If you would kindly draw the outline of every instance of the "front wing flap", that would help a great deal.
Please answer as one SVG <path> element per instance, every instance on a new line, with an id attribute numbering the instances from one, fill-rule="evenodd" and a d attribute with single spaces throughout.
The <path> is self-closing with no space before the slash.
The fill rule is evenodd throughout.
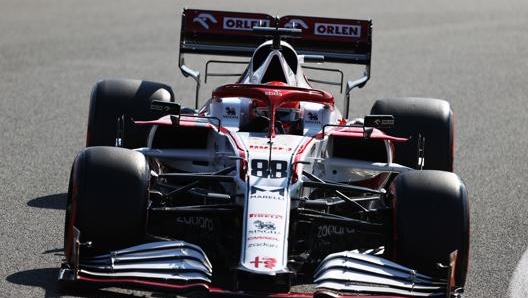
<path id="1" fill-rule="evenodd" d="M 220 288 L 212 284 L 213 268 L 203 250 L 198 246 L 182 241 L 161 241 L 143 244 L 105 254 L 82 259 L 78 254 L 80 245 L 79 238 L 80 234 L 77 230 L 74 248 L 77 252 L 72 263 L 64 263 L 59 273 L 59 281 L 82 281 L 96 284 L 113 285 L 129 284 L 170 290 L 180 293 L 201 289 L 211 294 L 232 295 L 251 297 L 312 297 L 325 298 L 370 297 L 386 298 L 393 297 L 462 297 L 462 295 L 450 288 L 448 274 L 446 280 L 439 280 L 420 274 L 413 270 L 377 256 L 353 251 L 347 251 L 331 254 L 322 260 L 314 274 L 315 293 L 307 293 L 290 292 L 284 293 L 258 293 Z"/>
<path id="2" fill-rule="evenodd" d="M 446 297 L 448 285 L 446 281 L 442 280 L 436 280 L 424 275 L 417 273 L 416 271 L 379 257 L 350 251 L 346 251 L 329 255 L 321 262 L 314 275 L 317 289 L 335 291 L 340 296 L 346 296 L 355 293 L 366 293 L 382 295 L 401 295 L 405 297 Z"/>
<path id="3" fill-rule="evenodd" d="M 81 244 L 79 240 L 80 233 L 76 228 L 73 246 L 74 252 L 71 262 L 64 263 L 59 274 L 59 281 L 71 281 L 80 280 L 104 283 L 127 283 L 182 288 L 177 285 L 186 285 L 183 287 L 193 287 L 198 286 L 207 288 L 211 282 L 212 266 L 206 255 L 200 247 L 183 241 L 162 241 L 143 244 L 101 255 L 85 258 L 79 255 Z"/>

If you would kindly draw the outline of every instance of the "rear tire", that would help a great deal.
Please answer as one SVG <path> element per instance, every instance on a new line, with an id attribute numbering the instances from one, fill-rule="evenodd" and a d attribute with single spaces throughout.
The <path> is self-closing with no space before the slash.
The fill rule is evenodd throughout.
<path id="1" fill-rule="evenodd" d="M 147 213 L 148 193 L 150 174 L 146 159 L 141 153 L 123 148 L 113 147 L 90 147 L 83 150 L 76 158 L 72 170 L 68 198 L 65 226 L 65 250 L 67 258 L 71 257 L 72 230 L 74 226 L 81 231 L 80 238 L 81 243 L 91 241 L 93 245 L 89 248 L 83 245 L 81 255 L 86 256 L 103 253 L 141 243 L 144 239 Z"/>
<path id="2" fill-rule="evenodd" d="M 146 126 L 135 126 L 131 119 L 138 120 L 152 120 L 157 118 L 150 110 L 150 105 L 153 100 L 169 101 L 173 101 L 174 96 L 171 88 L 164 84 L 146 81 L 126 79 L 100 80 L 94 87 L 92 91 L 89 112 L 86 147 L 95 146 L 115 146 L 115 141 L 117 133 L 117 119 L 125 114 L 125 123 L 123 147 L 132 149 L 146 146 L 150 127 Z"/>
<path id="3" fill-rule="evenodd" d="M 393 128 L 384 130 L 388 134 L 400 137 L 412 137 L 408 142 L 394 144 L 395 151 L 394 158 L 394 162 L 413 168 L 417 168 L 418 138 L 419 133 L 425 140 L 425 160 L 423 169 L 432 169 L 453 172 L 453 151 L 454 147 L 453 138 L 454 133 L 453 114 L 449 103 L 444 100 L 428 98 L 412 98 L 404 97 L 399 98 L 380 99 L 375 102 L 371 110 L 371 114 L 376 114 L 393 115 L 395 119 L 395 124 Z"/>
<path id="4" fill-rule="evenodd" d="M 425 171 L 412 171 L 399 174 L 391 185 L 391 189 L 394 196 L 394 233 L 393 254 L 396 262 L 414 269 L 423 274 L 438 278 L 447 278 L 446 270 L 438 268 L 437 263 L 449 265 L 449 254 L 458 249 L 455 275 L 456 285 L 462 287 L 465 282 L 467 271 L 469 251 L 469 210 L 467 192 L 464 184 L 456 174 L 443 171 L 423 170 Z"/>

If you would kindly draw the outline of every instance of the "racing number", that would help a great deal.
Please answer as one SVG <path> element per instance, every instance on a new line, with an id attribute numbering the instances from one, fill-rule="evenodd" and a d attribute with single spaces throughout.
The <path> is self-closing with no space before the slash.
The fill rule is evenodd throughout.
<path id="1" fill-rule="evenodd" d="M 254 176 L 266 178 L 285 178 L 287 175 L 287 161 L 282 161 L 272 160 L 268 162 L 268 160 L 258 159 L 254 159 L 251 163 L 251 175 Z"/>

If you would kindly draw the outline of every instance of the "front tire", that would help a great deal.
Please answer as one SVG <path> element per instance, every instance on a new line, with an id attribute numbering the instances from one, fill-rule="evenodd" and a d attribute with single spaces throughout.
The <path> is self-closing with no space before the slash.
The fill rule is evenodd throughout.
<path id="1" fill-rule="evenodd" d="M 454 133 L 453 114 L 449 104 L 446 100 L 427 98 L 399 97 L 401 98 L 390 98 L 377 100 L 374 104 L 371 110 L 371 114 L 376 114 L 393 115 L 395 119 L 395 124 L 393 128 L 385 130 L 386 133 L 396 136 L 410 138 L 407 142 L 394 144 L 395 152 L 395 158 L 394 162 L 413 168 L 417 168 L 418 162 L 418 137 L 419 135 L 425 138 L 425 160 L 423 169 L 439 170 L 453 172 L 453 167 Z"/>
<path id="2" fill-rule="evenodd" d="M 172 101 L 174 97 L 172 89 L 167 85 L 155 82 L 126 79 L 99 80 L 92 91 L 89 112 L 86 147 L 95 146 L 115 146 L 115 142 L 117 134 L 117 121 L 120 116 L 125 115 L 125 122 L 123 147 L 131 149 L 146 146 L 150 127 L 134 125 L 131 119 L 138 120 L 152 120 L 156 118 L 150 111 L 150 105 L 153 100 Z"/>
<path id="3" fill-rule="evenodd" d="M 456 285 L 462 287 L 465 282 L 467 271 L 469 252 L 469 210 L 467 192 L 464 184 L 456 174 L 443 171 L 426 170 L 405 172 L 398 175 L 391 185 L 391 191 L 394 197 L 394 240 L 392 252 L 396 262 L 414 269 L 423 274 L 438 278 L 447 278 L 446 270 L 438 268 L 437 263 L 449 265 L 449 254 L 454 251 L 458 251 L 455 274 Z"/>
<path id="4" fill-rule="evenodd" d="M 91 241 L 93 246 L 89 247 L 82 246 L 81 254 L 85 256 L 94 255 L 134 245 L 142 242 L 145 234 L 150 173 L 145 157 L 141 153 L 123 148 L 111 147 L 90 147 L 85 149 L 76 157 L 72 170 L 69 189 L 65 226 L 65 249 L 66 257 L 70 259 L 72 250 L 73 226 L 80 230 L 80 243 Z"/>

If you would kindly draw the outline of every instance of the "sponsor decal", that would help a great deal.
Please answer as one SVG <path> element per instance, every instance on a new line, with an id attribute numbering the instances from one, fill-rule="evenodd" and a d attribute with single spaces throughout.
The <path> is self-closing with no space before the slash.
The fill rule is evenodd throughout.
<path id="1" fill-rule="evenodd" d="M 282 219 L 283 217 L 283 216 L 278 214 L 264 213 L 250 213 L 249 216 L 249 218 L 261 218 L 278 219 Z"/>
<path id="2" fill-rule="evenodd" d="M 271 96 L 282 97 L 282 92 L 279 90 L 271 90 L 269 91 L 265 91 L 265 95 L 267 96 Z"/>
<path id="3" fill-rule="evenodd" d="M 176 222 L 187 225 L 197 227 L 200 229 L 211 232 L 214 231 L 214 223 L 212 219 L 206 217 L 198 216 L 186 216 L 184 217 L 178 217 L 176 218 Z"/>
<path id="4" fill-rule="evenodd" d="M 270 150 L 270 146 L 266 145 L 250 145 L 249 148 L 255 150 Z M 294 150 L 290 147 L 274 146 L 272 146 L 271 149 L 274 150 L 288 152 Z"/>
<path id="5" fill-rule="evenodd" d="M 251 189 L 250 198 L 253 199 L 263 199 L 280 200 L 284 200 L 284 198 L 285 188 L 279 188 L 267 190 L 252 186 Z"/>
<path id="6" fill-rule="evenodd" d="M 318 226 L 317 235 L 318 238 L 324 238 L 329 237 L 335 235 L 342 235 L 355 233 L 355 229 L 349 227 L 345 227 L 332 225 L 321 225 L 323 226 Z"/>
<path id="7" fill-rule="evenodd" d="M 254 247 L 255 248 L 276 248 L 280 247 L 276 244 L 268 243 L 251 243 L 246 247 L 250 248 Z"/>
<path id="8" fill-rule="evenodd" d="M 248 241 L 259 240 L 265 240 L 276 241 L 280 241 L 279 238 L 271 236 L 252 236 L 247 238 Z"/>
<path id="9" fill-rule="evenodd" d="M 193 22 L 196 23 L 200 24 L 202 27 L 208 30 L 209 30 L 209 23 L 217 24 L 217 21 L 214 16 L 208 13 L 200 13 L 198 16 L 193 19 Z"/>
<path id="10" fill-rule="evenodd" d="M 260 220 L 257 220 L 253 222 L 253 223 L 258 230 L 276 230 L 275 224 L 274 223 L 269 221 L 265 222 L 264 222 Z"/>
<path id="11" fill-rule="evenodd" d="M 270 235 L 280 235 L 281 233 L 280 231 L 276 231 L 276 226 L 274 222 L 270 221 L 274 219 L 278 219 L 277 215 L 267 214 L 250 214 L 250 218 L 256 218 L 254 217 L 265 219 L 263 220 L 259 219 L 255 220 L 254 219 L 252 223 L 255 229 L 249 229 L 249 226 L 247 231 L 248 235 L 256 235 L 254 234 L 263 235 L 261 234 Z M 266 219 L 271 219 L 269 220 L 264 220 Z"/>
<path id="12" fill-rule="evenodd" d="M 238 119 L 238 116 L 235 108 L 233 107 L 226 107 L 225 110 L 225 112 L 223 116 L 224 118 L 237 119 Z"/>
<path id="13" fill-rule="evenodd" d="M 361 26 L 357 25 L 334 24 L 328 23 L 315 23 L 314 32 L 315 35 L 329 36 L 348 37 L 357 38 L 361 37 Z"/>
<path id="14" fill-rule="evenodd" d="M 267 257 L 260 257 L 258 256 L 254 258 L 254 260 L 249 262 L 249 263 L 253 264 L 255 268 L 259 268 L 262 267 L 270 269 L 273 269 L 276 265 L 277 262 L 275 258 Z"/>
<path id="15" fill-rule="evenodd" d="M 263 19 L 240 18 L 230 17 L 224 17 L 223 22 L 223 29 L 234 30 L 236 30 L 251 31 L 253 27 L 257 26 L 258 27 L 267 27 L 271 26 L 269 20 Z"/>
<path id="16" fill-rule="evenodd" d="M 394 120 L 390 119 L 390 120 L 377 119 L 372 123 L 377 126 L 393 126 L 394 124 Z"/>
<path id="17" fill-rule="evenodd" d="M 315 123 L 320 124 L 322 123 L 319 120 L 318 114 L 313 112 L 308 112 L 306 120 L 307 120 L 307 122 Z"/>
<path id="18" fill-rule="evenodd" d="M 159 105 L 154 103 L 155 104 L 151 104 L 150 109 L 156 111 L 166 112 L 170 111 L 170 107 L 168 106 Z"/>
<path id="19" fill-rule="evenodd" d="M 248 235 L 260 234 L 271 235 L 281 235 L 281 233 L 280 232 L 273 229 L 262 229 L 258 228 L 254 230 L 251 230 L 247 231 Z"/>
<path id="20" fill-rule="evenodd" d="M 291 19 L 289 22 L 284 25 L 284 27 L 289 28 L 304 29 L 308 29 L 309 27 L 303 20 L 299 19 Z"/>

